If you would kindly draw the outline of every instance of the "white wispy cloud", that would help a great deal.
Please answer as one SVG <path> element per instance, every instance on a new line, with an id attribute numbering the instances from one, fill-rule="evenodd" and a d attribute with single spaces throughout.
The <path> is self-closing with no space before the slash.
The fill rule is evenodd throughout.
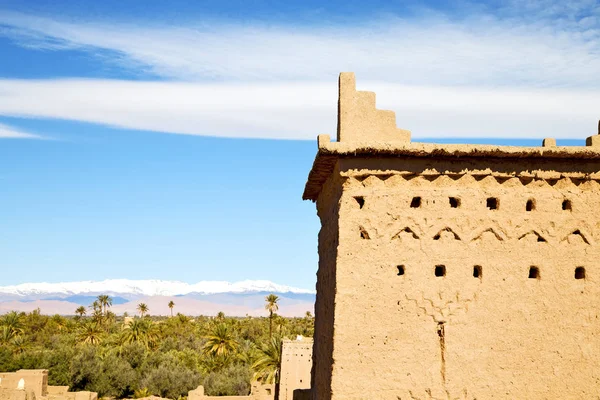
<path id="1" fill-rule="evenodd" d="M 41 139 L 44 137 L 34 134 L 25 132 L 20 129 L 9 126 L 8 125 L 0 124 L 0 139 Z"/>
<path id="2" fill-rule="evenodd" d="M 337 96 L 337 82 L 323 83 L 307 83 L 287 82 L 250 84 L 232 83 L 139 82 L 110 80 L 0 80 L 0 114 L 18 117 L 52 118 L 83 121 L 133 129 L 196 135 L 288 139 L 314 139 L 318 133 L 335 133 Z M 582 138 L 595 133 L 600 93 L 596 91 L 564 89 L 494 89 L 450 88 L 435 86 L 413 86 L 361 80 L 359 75 L 358 88 L 377 92 L 379 108 L 395 110 L 399 126 L 413 131 L 416 137 L 537 137 Z"/>
<path id="3" fill-rule="evenodd" d="M 375 79 L 405 84 L 531 87 L 600 87 L 597 74 L 600 69 L 600 26 L 596 8 L 579 5 L 576 9 L 583 16 L 558 19 L 555 10 L 547 4 L 533 13 L 517 16 L 508 13 L 508 7 L 499 15 L 479 11 L 459 19 L 431 12 L 412 18 L 387 17 L 349 25 L 324 24 L 309 26 L 278 25 L 256 22 L 207 21 L 181 26 L 147 24 L 106 23 L 83 21 L 70 22 L 9 12 L 0 13 L 0 23 L 6 27 L 5 34 L 30 47 L 46 49 L 81 48 L 113 51 L 116 55 L 113 61 L 165 77 L 181 80 L 229 79 L 242 80 L 330 80 L 340 71 L 354 71 L 365 79 Z M 531 11 L 535 5 L 530 2 L 519 7 Z M 559 10 L 567 16 L 570 9 L 562 6 Z"/>
<path id="4" fill-rule="evenodd" d="M 598 117 L 600 56 L 600 6 L 587 0 L 565 3 L 546 1 L 516 0 L 504 3 L 494 11 L 475 7 L 460 17 L 425 11 L 411 19 L 388 16 L 350 25 L 330 24 L 292 26 L 257 22 L 207 21 L 177 27 L 152 23 L 115 23 L 56 19 L 6 12 L 0 13 L 0 33 L 29 48 L 51 50 L 80 49 L 109 60 L 137 72 L 169 80 L 165 82 L 86 80 L 0 81 L 0 115 L 69 119 L 135 129 L 187 134 L 241 137 L 313 139 L 317 133 L 335 133 L 336 78 L 340 71 L 356 71 L 360 88 L 378 92 L 380 108 L 396 110 L 399 127 L 413 130 L 416 136 L 507 137 L 584 137 L 591 133 Z"/>

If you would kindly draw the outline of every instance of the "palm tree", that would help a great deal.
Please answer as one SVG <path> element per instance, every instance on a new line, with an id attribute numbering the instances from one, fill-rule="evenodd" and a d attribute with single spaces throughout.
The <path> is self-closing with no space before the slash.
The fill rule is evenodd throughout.
<path id="1" fill-rule="evenodd" d="M 24 333 L 24 328 L 22 318 L 23 320 L 23 314 L 19 313 L 15 311 L 11 311 L 3 316 L 0 320 L 0 326 L 6 327 L 9 332 L 10 332 L 11 336 L 16 336 L 20 335 Z"/>
<path id="2" fill-rule="evenodd" d="M 107 328 L 111 328 L 110 327 L 116 320 L 116 314 L 110 311 L 107 311 L 105 316 L 105 320 L 107 325 Z"/>
<path id="3" fill-rule="evenodd" d="M 103 315 L 102 308 L 102 307 L 98 300 L 95 300 L 89 307 L 92 311 L 92 318 L 96 323 L 100 323 L 102 320 Z"/>
<path id="4" fill-rule="evenodd" d="M 225 323 L 221 323 L 216 325 L 213 331 L 204 338 L 208 340 L 207 341 L 204 346 L 205 353 L 212 356 L 226 358 L 237 350 L 238 344 L 229 328 Z"/>
<path id="5" fill-rule="evenodd" d="M 26 342 L 23 338 L 22 336 L 16 336 L 11 339 L 10 344 L 12 345 L 14 354 L 22 354 L 26 351 L 27 347 L 28 347 Z"/>
<path id="6" fill-rule="evenodd" d="M 80 318 L 86 315 L 86 308 L 84 306 L 80 306 L 75 310 L 75 314 L 79 316 Z"/>
<path id="7" fill-rule="evenodd" d="M 144 303 L 140 303 L 139 305 L 138 303 L 137 310 L 139 311 L 142 318 L 144 317 L 147 312 L 148 314 L 149 309 L 147 305 Z"/>
<path id="8" fill-rule="evenodd" d="M 102 310 L 98 303 L 94 302 L 93 306 L 92 304 L 93 309 L 92 314 L 91 316 L 93 321 L 97 323 L 102 323 L 104 315 L 103 316 Z"/>
<path id="9" fill-rule="evenodd" d="M 170 309 L 171 313 L 171 317 L 173 317 L 173 308 L 175 305 L 174 301 L 170 300 L 172 301 L 169 301 L 168 306 Z"/>
<path id="10" fill-rule="evenodd" d="M 8 344 L 15 336 L 12 330 L 7 326 L 2 326 L 2 328 L 0 331 L 0 344 Z"/>
<path id="11" fill-rule="evenodd" d="M 280 372 L 281 368 L 281 357 L 282 341 L 280 337 L 276 336 L 271 338 L 269 343 L 259 349 L 259 355 L 257 360 L 252 365 L 252 369 L 254 372 L 253 379 L 261 382 L 267 384 L 279 383 Z"/>
<path id="12" fill-rule="evenodd" d="M 127 344 L 137 342 L 143 344 L 148 349 L 154 346 L 158 339 L 158 335 L 155 324 L 149 319 L 137 319 L 124 326 L 122 336 L 122 343 Z"/>
<path id="13" fill-rule="evenodd" d="M 220 320 L 224 320 L 225 319 L 225 315 L 224 312 L 220 311 L 217 314 L 216 318 Z"/>
<path id="14" fill-rule="evenodd" d="M 112 306 L 112 302 L 113 302 L 112 298 L 108 295 L 100 295 L 96 298 L 99 304 L 102 308 L 103 314 L 106 314 L 108 308 Z"/>
<path id="15" fill-rule="evenodd" d="M 273 294 L 269 294 L 265 299 L 266 303 L 265 305 L 265 309 L 270 313 L 269 317 L 269 321 L 270 323 L 269 328 L 270 338 L 272 338 L 272 328 L 273 316 L 274 312 L 278 311 L 278 305 L 277 303 L 279 299 L 279 297 Z"/>
<path id="16" fill-rule="evenodd" d="M 82 327 L 78 335 L 78 341 L 83 344 L 98 345 L 102 340 L 103 332 L 98 323 L 93 321 L 89 322 Z"/>

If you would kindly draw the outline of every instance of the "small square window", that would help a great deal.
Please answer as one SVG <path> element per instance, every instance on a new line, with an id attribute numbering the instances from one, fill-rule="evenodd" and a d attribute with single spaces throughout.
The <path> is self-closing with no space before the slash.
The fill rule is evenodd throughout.
<path id="1" fill-rule="evenodd" d="M 526 211 L 530 212 L 531 211 L 535 210 L 535 204 L 534 200 L 530 199 L 529 199 L 526 204 Z"/>
<path id="2" fill-rule="evenodd" d="M 460 199 L 455 197 L 451 197 L 450 196 L 449 201 L 451 208 L 459 208 L 460 206 Z"/>
<path id="3" fill-rule="evenodd" d="M 562 203 L 562 210 L 568 211 L 572 211 L 572 204 L 570 200 L 565 199 Z"/>
<path id="4" fill-rule="evenodd" d="M 575 279 L 585 279 L 586 277 L 586 272 L 584 267 L 577 267 L 575 270 Z"/>
<path id="5" fill-rule="evenodd" d="M 481 279 L 482 277 L 482 267 L 478 265 L 475 265 L 473 269 L 473 277 Z"/>
<path id="6" fill-rule="evenodd" d="M 491 210 L 497 210 L 498 208 L 498 199 L 496 198 L 490 197 L 492 198 L 488 198 L 486 202 L 487 208 Z"/>
<path id="7" fill-rule="evenodd" d="M 435 268 L 435 276 L 438 277 L 444 277 L 446 274 L 446 267 L 443 265 L 437 265 Z"/>
<path id="8" fill-rule="evenodd" d="M 411 208 L 420 208 L 421 206 L 421 197 L 413 197 L 413 198 L 410 205 Z"/>
<path id="9" fill-rule="evenodd" d="M 405 269 L 404 265 L 398 265 L 397 267 L 398 271 L 397 275 L 400 276 L 404 275 L 405 273 Z"/>
<path id="10" fill-rule="evenodd" d="M 540 279 L 540 272 L 538 267 L 532 266 L 531 266 L 529 270 L 529 274 L 528 278 L 531 279 Z"/>

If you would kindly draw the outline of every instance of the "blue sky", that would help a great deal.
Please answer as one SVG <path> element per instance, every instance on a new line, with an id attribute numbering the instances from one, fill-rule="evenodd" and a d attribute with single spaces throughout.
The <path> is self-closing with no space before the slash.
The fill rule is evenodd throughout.
<path id="1" fill-rule="evenodd" d="M 315 135 L 335 132 L 337 74 L 341 71 L 355 71 L 360 89 L 376 91 L 380 108 L 396 110 L 399 127 L 412 130 L 416 140 L 538 145 L 542 137 L 558 137 L 562 144 L 581 145 L 585 137 L 595 133 L 600 111 L 600 4 L 596 1 L 543 1 L 521 0 L 480 3 L 467 2 L 313 1 L 179 1 L 0 1 L 0 266 L 5 284 L 115 278 L 150 278 L 188 281 L 262 279 L 305 288 L 314 288 L 319 223 L 313 204 L 299 200 L 316 150 Z"/>

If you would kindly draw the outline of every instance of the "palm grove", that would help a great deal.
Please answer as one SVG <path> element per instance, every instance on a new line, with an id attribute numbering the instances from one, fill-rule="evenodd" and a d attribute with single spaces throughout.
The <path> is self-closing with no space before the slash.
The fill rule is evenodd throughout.
<path id="1" fill-rule="evenodd" d="M 216 317 L 173 315 L 174 301 L 169 302 L 171 317 L 153 317 L 147 305 L 141 302 L 137 308 L 139 315 L 134 318 L 117 317 L 111 310 L 112 300 L 109 295 L 100 295 L 89 310 L 82 306 L 76 309 L 74 317 L 42 315 L 39 309 L 30 313 L 10 312 L 0 317 L 0 372 L 9 372 L 21 369 L 48 369 L 50 385 L 69 385 L 72 391 L 83 390 L 96 391 L 101 397 L 136 398 L 154 395 L 175 399 L 186 397 L 188 391 L 203 384 L 207 395 L 247 395 L 250 390 L 250 381 L 257 380 L 267 383 L 278 382 L 282 339 L 299 335 L 312 337 L 314 320 L 309 312 L 302 318 L 285 318 L 277 315 L 279 298 L 273 294 L 266 297 L 265 308 L 269 314 L 269 318 L 243 317 L 227 317 L 221 312 Z"/>

